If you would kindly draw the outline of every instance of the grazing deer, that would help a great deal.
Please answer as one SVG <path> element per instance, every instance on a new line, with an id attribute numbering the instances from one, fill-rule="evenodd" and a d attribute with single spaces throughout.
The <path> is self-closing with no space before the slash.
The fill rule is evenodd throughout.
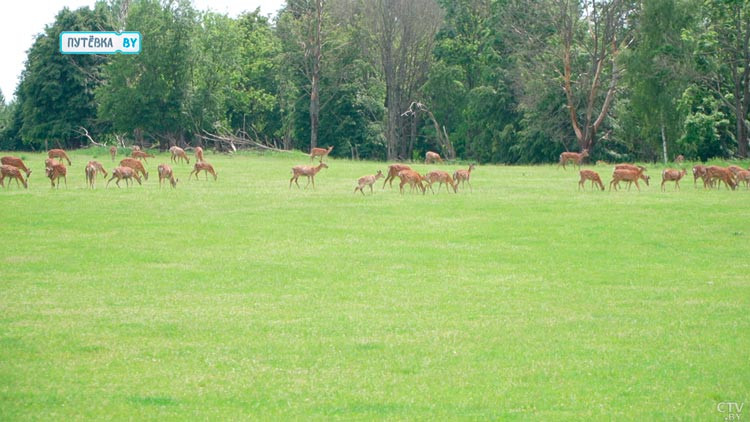
<path id="1" fill-rule="evenodd" d="M 206 181 L 209 173 L 210 173 L 213 177 L 216 182 L 217 178 L 217 174 L 214 169 L 212 165 L 205 161 L 200 162 L 196 162 L 192 171 L 190 172 L 188 180 L 190 180 L 191 176 L 195 174 L 197 180 L 199 180 L 198 175 L 200 171 L 205 171 Z"/>
<path id="2" fill-rule="evenodd" d="M 171 154 L 171 161 L 177 163 L 178 163 L 183 160 L 185 160 L 189 165 L 189 158 L 186 153 L 183 149 L 177 146 L 172 146 L 169 150 Z"/>
<path id="3" fill-rule="evenodd" d="M 320 170 L 324 168 L 329 168 L 326 164 L 321 161 L 318 166 L 308 166 L 300 165 L 292 167 L 292 172 L 293 176 L 290 180 L 289 188 L 290 186 L 290 189 L 293 181 L 299 188 L 298 179 L 301 176 L 306 176 L 308 180 L 308 184 L 304 187 L 306 188 L 312 182 L 313 189 L 315 188 L 314 181 L 314 177 Z"/>
<path id="4" fill-rule="evenodd" d="M 471 171 L 475 168 L 475 164 L 471 163 L 467 170 L 460 169 L 455 171 L 453 177 L 457 185 L 460 183 L 463 188 L 464 183 L 468 183 L 471 191 L 474 192 L 470 182 Z"/>
<path id="5" fill-rule="evenodd" d="M 203 148 L 199 146 L 198 145 L 195 149 L 195 157 L 197 162 L 204 161 Z"/>
<path id="6" fill-rule="evenodd" d="M 745 183 L 747 188 L 750 189 L 750 171 L 746 170 L 740 170 L 735 176 L 737 184 L 738 186 L 741 182 Z"/>
<path id="7" fill-rule="evenodd" d="M 332 151 L 333 147 L 334 146 L 329 146 L 328 149 L 322 148 L 312 148 L 310 155 L 311 162 L 313 161 L 314 157 L 318 156 L 320 157 L 320 161 L 322 164 L 323 158 L 325 158 Z"/>
<path id="8" fill-rule="evenodd" d="M 425 154 L 425 164 L 429 164 L 437 162 L 442 164 L 444 162 L 443 161 L 439 154 L 435 152 L 429 151 L 428 150 Z"/>
<path id="9" fill-rule="evenodd" d="M 694 186 L 698 187 L 697 186 L 697 182 L 698 178 L 704 179 L 705 178 L 706 170 L 706 166 L 700 165 L 696 165 L 692 168 L 692 172 L 694 177 Z"/>
<path id="10" fill-rule="evenodd" d="M 641 166 L 632 164 L 623 163 L 615 165 L 615 170 L 627 170 L 636 172 L 641 171 L 640 179 L 644 181 L 648 187 L 649 183 L 651 177 L 645 174 L 646 167 Z M 632 182 L 627 180 L 628 191 L 630 189 Z M 616 187 L 619 187 L 619 182 L 618 182 Z"/>
<path id="11" fill-rule="evenodd" d="M 411 170 L 410 166 L 402 164 L 393 164 L 388 167 L 388 172 L 383 184 L 382 188 L 384 189 L 386 183 L 389 183 L 392 189 L 392 181 L 397 177 L 399 172 L 403 170 Z"/>
<path id="12" fill-rule="evenodd" d="M 179 180 L 174 178 L 173 169 L 169 165 L 165 164 L 160 164 L 157 168 L 158 173 L 159 177 L 159 184 L 161 189 L 162 184 L 165 179 L 170 181 L 172 188 L 176 188 L 177 183 Z"/>
<path id="13" fill-rule="evenodd" d="M 739 171 L 746 170 L 736 165 L 731 165 L 727 167 L 727 170 L 731 171 L 733 175 L 736 175 Z"/>
<path id="14" fill-rule="evenodd" d="M 112 146 L 109 148 L 109 152 L 112 160 L 114 163 L 117 153 L 117 148 L 116 146 Z"/>
<path id="15" fill-rule="evenodd" d="M 371 190 L 371 195 L 373 192 L 373 184 L 380 178 L 385 177 L 380 169 L 375 175 L 369 175 L 358 178 L 358 186 L 354 190 L 354 194 L 358 190 L 364 195 L 363 187 L 369 186 Z"/>
<path id="16" fill-rule="evenodd" d="M 17 185 L 19 185 L 19 179 L 24 188 L 28 188 L 28 185 L 22 174 L 20 169 L 12 165 L 2 164 L 0 167 L 0 186 L 4 187 L 4 179 L 7 177 L 12 180 L 12 178 L 16 180 Z M 10 187 L 10 180 L 9 185 Z"/>
<path id="17" fill-rule="evenodd" d="M 419 187 L 424 195 L 426 189 L 423 183 L 423 177 L 417 172 L 410 169 L 399 171 L 398 176 L 401 181 L 399 186 L 401 194 L 403 194 L 403 189 L 404 185 L 408 183 L 412 189 L 409 191 L 413 191 L 415 185 Z"/>
<path id="18" fill-rule="evenodd" d="M 718 180 L 717 188 L 723 182 L 729 190 L 730 187 L 734 191 L 737 184 L 736 184 L 733 173 L 729 169 L 718 166 L 707 166 L 704 177 L 704 187 L 708 188 L 713 187 L 714 180 Z"/>
<path id="19" fill-rule="evenodd" d="M 131 168 L 138 173 L 147 181 L 148 179 L 148 173 L 143 165 L 139 160 L 132 158 L 125 158 L 120 161 L 119 165 L 122 166 Z"/>
<path id="20" fill-rule="evenodd" d="M 566 170 L 566 163 L 571 161 L 576 165 L 580 168 L 581 162 L 582 164 L 583 159 L 589 156 L 588 149 L 584 149 L 581 153 L 569 152 L 564 152 L 560 154 L 558 167 L 561 166 Z"/>
<path id="21" fill-rule="evenodd" d="M 106 178 L 108 174 L 101 164 L 97 161 L 93 160 L 88 162 L 85 168 L 85 174 L 88 186 L 94 188 L 97 173 L 101 173 Z"/>
<path id="22" fill-rule="evenodd" d="M 668 181 L 675 181 L 675 189 L 680 189 L 679 181 L 686 175 L 686 169 L 679 170 L 673 169 L 664 169 L 662 172 L 662 179 L 661 188 L 663 192 L 665 189 L 665 183 Z"/>
<path id="23" fill-rule="evenodd" d="M 613 173 L 613 178 L 610 183 L 609 190 L 611 191 L 613 184 L 615 187 L 616 191 L 620 181 L 624 181 L 634 183 L 640 192 L 640 187 L 638 183 L 638 180 L 643 178 L 643 173 L 644 169 L 642 168 L 638 170 L 622 169 L 615 169 Z"/>
<path id="24" fill-rule="evenodd" d="M 140 160 L 142 160 L 147 163 L 146 157 L 147 158 L 154 158 L 154 155 L 148 153 L 144 151 L 138 150 L 133 150 L 131 153 L 131 157 Z"/>
<path id="25" fill-rule="evenodd" d="M 64 181 L 67 188 L 67 169 L 64 164 L 56 161 L 52 159 L 45 169 L 46 175 L 51 181 L 51 186 L 59 188 L 59 180 L 61 177 Z M 55 183 L 57 180 L 57 184 Z"/>
<path id="26" fill-rule="evenodd" d="M 435 193 L 432 187 L 433 183 L 439 182 L 438 193 L 443 184 L 446 184 L 446 191 L 448 191 L 448 186 L 452 187 L 455 193 L 457 193 L 457 183 L 453 179 L 449 173 L 441 170 L 434 170 L 427 173 L 424 177 L 425 182 L 432 192 Z"/>
<path id="27" fill-rule="evenodd" d="M 0 159 L 0 164 L 12 166 L 24 171 L 26 174 L 26 178 L 28 178 L 33 170 L 27 168 L 22 159 L 14 156 L 5 156 Z"/>
<path id="28" fill-rule="evenodd" d="M 72 165 L 70 160 L 66 152 L 62 149 L 52 149 L 48 151 L 48 157 L 50 158 L 65 159 L 68 163 L 68 165 Z"/>
<path id="29" fill-rule="evenodd" d="M 598 173 L 594 171 L 590 170 L 579 170 L 580 178 L 578 185 L 579 185 L 579 191 L 582 187 L 585 191 L 585 183 L 587 180 L 591 181 L 592 190 L 596 184 L 603 192 L 605 189 L 603 183 Z"/>
<path id="30" fill-rule="evenodd" d="M 132 179 L 134 179 L 141 185 L 141 180 L 139 176 L 132 168 L 123 166 L 117 166 L 112 172 L 112 176 L 107 182 L 105 189 L 113 179 L 117 179 L 115 184 L 120 187 L 119 183 L 122 179 L 126 181 L 126 187 L 132 183 Z"/>

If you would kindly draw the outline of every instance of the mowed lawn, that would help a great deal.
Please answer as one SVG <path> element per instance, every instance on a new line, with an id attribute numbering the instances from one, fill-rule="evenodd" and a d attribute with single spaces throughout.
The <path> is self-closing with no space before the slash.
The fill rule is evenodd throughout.
<path id="1" fill-rule="evenodd" d="M 353 193 L 358 177 L 388 168 L 386 163 L 332 159 L 316 178 L 316 189 L 288 188 L 292 165 L 311 163 L 303 153 L 205 155 L 218 171 L 218 179 L 187 180 L 192 165 L 174 164 L 178 188 L 159 187 L 156 164 L 170 161 L 167 153 L 148 160 L 149 181 L 120 189 L 100 176 L 95 189 L 86 188 L 83 170 L 87 160 L 98 158 L 110 172 L 115 165 L 103 149 L 72 151 L 67 185 L 54 190 L 44 174 L 44 154 L 18 153 L 33 169 L 27 191 L 13 183 L 0 191 L 3 246 L 0 256 L 0 420 L 725 420 L 720 403 L 750 404 L 750 190 L 697 189 L 689 172 L 678 191 L 671 183 L 661 192 L 660 166 L 648 165 L 652 185 L 628 191 L 579 191 L 577 170 L 545 166 L 478 166 L 472 174 L 473 191 L 404 194 L 377 181 L 374 194 Z M 463 164 L 413 165 L 416 170 L 467 168 Z M 611 167 L 584 165 L 599 172 L 607 185 Z"/>

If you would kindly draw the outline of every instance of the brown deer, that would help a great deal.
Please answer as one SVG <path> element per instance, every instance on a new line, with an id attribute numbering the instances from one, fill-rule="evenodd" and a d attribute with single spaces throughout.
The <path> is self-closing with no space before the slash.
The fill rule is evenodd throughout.
<path id="1" fill-rule="evenodd" d="M 205 161 L 200 162 L 196 162 L 192 171 L 190 172 L 188 180 L 190 180 L 192 175 L 195 174 L 196 180 L 199 180 L 198 176 L 199 172 L 204 171 L 206 179 L 207 180 L 209 172 L 213 177 L 216 182 L 217 178 L 217 174 L 212 165 Z"/>
<path id="2" fill-rule="evenodd" d="M 186 153 L 183 149 L 177 146 L 172 146 L 169 150 L 171 154 L 171 161 L 177 163 L 178 163 L 183 160 L 185 160 L 189 165 L 189 158 Z"/>
<path id="3" fill-rule="evenodd" d="M 329 168 L 326 164 L 321 161 L 318 166 L 308 166 L 300 165 L 292 167 L 292 172 L 293 176 L 290 180 L 289 188 L 290 186 L 290 189 L 293 181 L 299 188 L 298 179 L 301 176 L 307 176 L 308 183 L 305 188 L 312 182 L 313 189 L 315 188 L 314 179 L 315 175 L 323 168 Z"/>
<path id="4" fill-rule="evenodd" d="M 117 188 L 121 187 L 118 183 L 122 180 L 126 180 L 126 187 L 132 183 L 132 179 L 134 179 L 141 185 L 141 181 L 140 177 L 132 168 L 123 166 L 119 166 L 112 170 L 112 176 L 107 182 L 105 189 L 113 179 L 117 179 L 115 184 L 119 187 Z"/>
<path id="5" fill-rule="evenodd" d="M 675 181 L 675 189 L 680 189 L 679 181 L 686 175 L 686 169 L 679 170 L 667 168 L 662 171 L 662 179 L 661 188 L 663 192 L 665 189 L 665 183 L 668 181 Z"/>
<path id="6" fill-rule="evenodd" d="M 176 188 L 177 183 L 179 180 L 174 178 L 173 169 L 169 165 L 165 164 L 160 164 L 157 168 L 159 179 L 160 189 L 164 180 L 169 180 L 170 184 L 171 184 L 172 188 Z"/>
<path id="7" fill-rule="evenodd" d="M 734 191 L 737 185 L 734 178 L 734 174 L 727 168 L 722 167 L 718 166 L 707 166 L 705 174 L 703 179 L 704 181 L 704 187 L 707 188 L 713 187 L 714 180 L 718 180 L 717 187 L 720 187 L 721 183 L 723 182 L 729 190 L 730 187 Z"/>
<path id="8" fill-rule="evenodd" d="M 431 151 L 427 151 L 425 154 L 425 164 L 438 163 L 443 163 L 443 161 L 439 154 L 435 152 Z"/>
<path id="9" fill-rule="evenodd" d="M 455 171 L 453 177 L 457 185 L 460 183 L 463 188 L 465 182 L 469 185 L 470 191 L 474 192 L 470 182 L 471 171 L 475 168 L 475 164 L 471 163 L 467 170 L 460 169 Z"/>
<path id="10" fill-rule="evenodd" d="M 580 168 L 580 166 L 584 158 L 588 157 L 589 155 L 588 149 L 584 149 L 581 153 L 569 152 L 564 152 L 560 154 L 558 167 L 561 166 L 566 170 L 566 163 L 572 162 Z"/>
<path id="11" fill-rule="evenodd" d="M 637 172 L 641 171 L 639 178 L 645 182 L 647 186 L 650 184 L 650 176 L 645 175 L 646 167 L 641 166 L 632 164 L 623 163 L 615 165 L 615 170 L 627 170 Z M 627 186 L 629 191 L 632 184 L 632 181 L 627 181 Z M 619 187 L 619 181 L 616 186 Z"/>
<path id="12" fill-rule="evenodd" d="M 397 177 L 399 172 L 403 170 L 411 170 L 410 166 L 402 164 L 393 164 L 388 167 L 388 172 L 386 177 L 382 188 L 384 189 L 386 183 L 389 183 L 392 189 L 392 181 Z"/>
<path id="13" fill-rule="evenodd" d="M 373 192 L 373 184 L 380 178 L 385 177 L 380 169 L 375 175 L 369 175 L 358 178 L 358 186 L 353 190 L 355 194 L 358 190 L 364 195 L 363 187 L 369 186 L 371 190 L 371 195 Z"/>
<path id="14" fill-rule="evenodd" d="M 681 154 L 680 154 L 675 157 L 674 162 L 676 164 L 681 164 L 683 163 L 685 159 L 683 155 Z"/>
<path id="15" fill-rule="evenodd" d="M 417 172 L 408 168 L 407 170 L 401 170 L 397 175 L 401 181 L 399 186 L 401 194 L 403 194 L 404 190 L 403 188 L 405 184 L 409 184 L 411 188 L 410 192 L 414 190 L 415 185 L 419 187 L 423 194 L 427 191 L 423 183 L 423 177 Z"/>
<path id="16" fill-rule="evenodd" d="M 97 173 L 101 173 L 106 178 L 108 174 L 100 162 L 93 160 L 88 162 L 85 168 L 85 174 L 88 186 L 94 188 Z"/>
<path id="17" fill-rule="evenodd" d="M 597 172 L 590 170 L 579 170 L 580 178 L 578 185 L 579 185 L 579 191 L 582 187 L 585 191 L 585 184 L 586 180 L 591 181 L 592 190 L 596 184 L 603 192 L 605 190 L 604 186 L 599 174 Z"/>
<path id="18" fill-rule="evenodd" d="M 731 171 L 733 175 L 736 175 L 740 171 L 745 170 L 745 169 L 736 165 L 731 165 L 727 167 L 727 170 Z"/>
<path id="19" fill-rule="evenodd" d="M 117 153 L 117 148 L 116 146 L 112 146 L 109 148 L 109 152 L 112 160 L 114 163 Z"/>
<path id="20" fill-rule="evenodd" d="M 27 168 L 22 159 L 14 156 L 5 156 L 0 159 L 0 164 L 12 166 L 24 171 L 26 174 L 26 178 L 28 178 L 33 170 Z"/>
<path id="21" fill-rule="evenodd" d="M 154 155 L 148 153 L 144 151 L 138 150 L 133 150 L 131 153 L 131 157 L 140 160 L 142 160 L 147 163 L 147 158 L 154 158 Z"/>
<path id="22" fill-rule="evenodd" d="M 195 149 L 195 157 L 197 162 L 204 161 L 203 147 L 197 146 Z"/>
<path id="23" fill-rule="evenodd" d="M 329 155 L 333 148 L 333 146 L 329 146 L 328 149 L 322 148 L 312 148 L 310 153 L 310 157 L 311 161 L 311 163 L 316 156 L 320 157 L 320 161 L 322 164 L 323 159 L 327 156 Z"/>
<path id="24" fill-rule="evenodd" d="M 12 165 L 2 164 L 0 167 L 0 186 L 4 187 L 4 180 L 7 176 L 11 180 L 15 179 L 18 186 L 19 184 L 19 179 L 24 188 L 28 188 L 28 185 L 22 174 L 20 169 Z M 9 182 L 9 188 L 10 186 L 10 181 Z"/>
<path id="25" fill-rule="evenodd" d="M 638 170 L 622 169 L 615 169 L 613 173 L 613 178 L 610 183 L 609 190 L 611 191 L 613 184 L 615 187 L 616 191 L 620 181 L 624 181 L 634 183 L 640 192 L 640 187 L 637 181 L 642 178 L 644 169 L 642 168 Z"/>
<path id="26" fill-rule="evenodd" d="M 149 175 L 142 163 L 138 160 L 133 158 L 125 158 L 120 161 L 119 166 L 129 167 L 138 173 L 147 181 Z"/>
<path id="27" fill-rule="evenodd" d="M 696 165 L 692 168 L 692 172 L 694 177 L 694 186 L 698 187 L 697 186 L 697 181 L 699 178 L 703 179 L 705 178 L 706 170 L 706 166 L 700 165 Z"/>
<path id="28" fill-rule="evenodd" d="M 49 163 L 45 169 L 46 171 L 46 176 L 51 180 L 51 186 L 59 188 L 59 182 L 61 177 L 64 181 L 67 188 L 67 169 L 65 165 L 52 159 L 52 162 Z M 57 184 L 55 183 L 57 180 Z"/>
<path id="29" fill-rule="evenodd" d="M 746 170 L 740 170 L 735 176 L 737 184 L 738 186 L 741 182 L 745 183 L 747 188 L 750 189 L 750 171 Z"/>
<path id="30" fill-rule="evenodd" d="M 66 152 L 62 149 L 52 149 L 48 151 L 48 157 L 51 158 L 64 159 L 67 161 L 68 165 L 72 165 L 70 160 Z"/>
<path id="31" fill-rule="evenodd" d="M 435 193 L 432 187 L 433 183 L 439 182 L 438 193 L 443 184 L 446 184 L 446 191 L 448 191 L 448 186 L 452 187 L 455 193 L 457 193 L 457 184 L 454 180 L 449 173 L 441 170 L 434 170 L 427 173 L 424 177 L 425 182 L 432 192 Z"/>

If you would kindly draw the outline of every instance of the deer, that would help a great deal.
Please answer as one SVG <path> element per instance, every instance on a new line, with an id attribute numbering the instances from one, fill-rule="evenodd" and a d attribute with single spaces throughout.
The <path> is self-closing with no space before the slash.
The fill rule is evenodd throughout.
<path id="1" fill-rule="evenodd" d="M 453 177 L 457 185 L 460 183 L 462 187 L 466 182 L 469 186 L 471 191 L 474 192 L 470 182 L 471 171 L 475 168 L 475 164 L 471 163 L 467 170 L 460 169 L 455 171 Z"/>
<path id="2" fill-rule="evenodd" d="M 26 178 L 28 178 L 32 172 L 32 170 L 28 168 L 24 163 L 22 159 L 14 156 L 3 156 L 0 160 L 0 164 L 12 166 L 24 171 L 26 174 Z"/>
<path id="3" fill-rule="evenodd" d="M 727 170 L 731 171 L 733 175 L 736 175 L 740 171 L 745 170 L 745 169 L 736 165 L 731 165 L 727 167 Z"/>
<path id="4" fill-rule="evenodd" d="M 399 171 L 398 176 L 401 181 L 399 186 L 401 194 L 405 193 L 404 192 L 403 186 L 408 183 L 412 189 L 409 191 L 413 191 L 415 185 L 421 189 L 423 194 L 427 191 L 423 183 L 423 177 L 416 171 L 409 169 Z"/>
<path id="5" fill-rule="evenodd" d="M 734 175 L 729 169 L 718 166 L 707 166 L 704 178 L 704 188 L 712 187 L 715 179 L 719 180 L 718 184 L 724 183 L 728 189 L 735 190 L 737 184 L 734 179 Z"/>
<path id="6" fill-rule="evenodd" d="M 587 180 L 591 181 L 592 190 L 596 184 L 603 192 L 605 190 L 604 186 L 599 174 L 597 172 L 590 170 L 579 170 L 580 178 L 578 185 L 579 185 L 579 191 L 582 187 L 585 191 L 585 183 Z"/>
<path id="7" fill-rule="evenodd" d="M 146 157 L 147 158 L 154 158 L 154 155 L 148 153 L 144 151 L 138 150 L 133 150 L 131 153 L 131 157 L 140 160 L 142 160 L 147 163 Z"/>
<path id="8" fill-rule="evenodd" d="M 580 168 L 580 166 L 584 158 L 588 157 L 589 155 L 588 149 L 584 149 L 581 153 L 569 152 L 564 152 L 560 154 L 558 167 L 561 166 L 566 170 L 566 163 L 571 161 L 576 165 Z"/>
<path id="9" fill-rule="evenodd" d="M 52 159 L 45 169 L 46 171 L 46 176 L 51 180 L 51 186 L 59 188 L 59 180 L 61 177 L 64 181 L 67 188 L 67 169 L 65 165 Z M 57 180 L 57 184 L 55 183 Z"/>
<path id="10" fill-rule="evenodd" d="M 650 179 L 650 176 L 645 174 L 646 168 L 642 166 L 632 164 L 623 163 L 615 165 L 615 170 L 626 170 L 630 171 L 639 172 L 640 170 L 640 174 L 639 178 L 645 182 L 648 187 Z M 627 180 L 628 184 L 628 190 L 630 189 L 632 182 Z M 616 187 L 619 187 L 619 182 L 618 182 Z"/>
<path id="11" fill-rule="evenodd" d="M 674 162 L 676 164 L 681 164 L 684 162 L 685 158 L 682 154 L 680 154 L 675 157 Z"/>
<path id="12" fill-rule="evenodd" d="M 365 186 L 369 186 L 371 190 L 371 195 L 373 192 L 373 185 L 379 178 L 383 178 L 384 176 L 381 170 L 379 169 L 375 175 L 369 175 L 363 176 L 358 179 L 358 186 L 354 190 L 354 194 L 359 190 L 364 197 L 364 193 L 363 189 Z"/>
<path id="13" fill-rule="evenodd" d="M 438 193 L 443 184 L 446 184 L 446 189 L 448 192 L 448 186 L 452 187 L 455 193 L 457 193 L 457 183 L 453 179 L 449 173 L 441 170 L 434 170 L 427 173 L 424 177 L 427 185 L 433 193 L 435 193 L 432 187 L 433 183 L 439 182 Z"/>
<path id="14" fill-rule="evenodd" d="M 435 152 L 431 151 L 427 151 L 425 154 L 425 164 L 429 164 L 437 162 L 442 164 L 444 162 L 443 161 L 439 154 Z"/>
<path id="15" fill-rule="evenodd" d="M 318 166 L 309 166 L 299 165 L 292 168 L 292 176 L 289 186 L 291 189 L 292 181 L 300 188 L 298 181 L 299 176 L 306 176 L 308 180 L 308 184 L 304 187 L 306 188 L 312 182 L 313 189 L 315 188 L 314 179 L 315 175 L 323 168 L 329 168 L 326 164 L 321 161 Z"/>
<path id="16" fill-rule="evenodd" d="M 175 179 L 173 174 L 173 170 L 170 165 L 164 164 L 158 164 L 157 170 L 159 177 L 159 184 L 161 189 L 162 184 L 164 180 L 169 180 L 170 184 L 171 184 L 172 188 L 176 188 L 177 182 L 178 184 L 179 179 Z"/>
<path id="17" fill-rule="evenodd" d="M 686 169 L 679 170 L 667 168 L 662 171 L 662 179 L 661 188 L 663 192 L 665 189 L 665 183 L 668 181 L 675 181 L 675 189 L 680 189 L 679 181 L 686 175 Z"/>
<path id="18" fill-rule="evenodd" d="M 18 186 L 19 184 L 19 179 L 21 184 L 27 189 L 28 185 L 22 174 L 20 169 L 14 166 L 6 164 L 2 164 L 0 167 L 0 186 L 4 187 L 4 180 L 7 176 L 11 180 L 15 179 Z M 8 186 L 10 188 L 10 181 Z"/>
<path id="19" fill-rule="evenodd" d="M 107 182 L 105 189 L 113 179 L 117 179 L 115 184 L 120 188 L 119 182 L 122 180 L 126 180 L 126 188 L 132 181 L 130 180 L 134 179 L 141 185 L 141 181 L 140 177 L 132 168 L 123 166 L 119 166 L 112 170 L 112 176 Z"/>
<path id="20" fill-rule="evenodd" d="M 119 166 L 129 167 L 138 173 L 147 181 L 149 175 L 142 163 L 138 160 L 133 158 L 125 158 L 120 161 Z"/>
<path id="21" fill-rule="evenodd" d="M 310 161 L 312 162 L 313 160 L 316 156 L 320 157 L 320 161 L 322 164 L 323 159 L 332 151 L 333 147 L 334 146 L 329 146 L 328 149 L 322 148 L 312 148 L 310 154 Z"/>
<path id="22" fill-rule="evenodd" d="M 177 146 L 172 146 L 169 150 L 171 154 L 171 161 L 177 163 L 181 162 L 179 161 L 185 160 L 188 165 L 190 161 L 185 151 L 181 148 Z"/>
<path id="23" fill-rule="evenodd" d="M 195 157 L 197 162 L 204 161 L 203 148 L 199 146 L 198 145 L 195 149 Z"/>
<path id="24" fill-rule="evenodd" d="M 68 156 L 66 152 L 62 149 L 52 149 L 48 151 L 48 157 L 51 158 L 64 159 L 67 161 L 68 165 L 72 165 L 71 161 Z"/>
<path id="25" fill-rule="evenodd" d="M 397 177 L 399 172 L 403 170 L 411 170 L 410 166 L 402 164 L 393 164 L 388 167 L 388 172 L 386 177 L 382 188 L 384 189 L 386 183 L 390 182 L 390 186 L 392 189 L 392 181 Z"/>
<path id="26" fill-rule="evenodd" d="M 114 163 L 117 153 L 117 147 L 115 146 L 111 146 L 109 149 L 110 157 L 111 155 L 111 159 Z"/>
<path id="27" fill-rule="evenodd" d="M 741 182 L 745 183 L 747 188 L 750 189 L 750 171 L 746 170 L 741 170 L 735 175 L 738 186 Z"/>
<path id="28" fill-rule="evenodd" d="M 205 161 L 196 162 L 193 169 L 190 173 L 188 179 L 189 181 L 194 173 L 197 181 L 199 180 L 198 176 L 199 172 L 204 171 L 206 179 L 207 180 L 209 172 L 213 177 L 216 182 L 217 178 L 217 174 L 212 165 Z"/>
<path id="29" fill-rule="evenodd" d="M 101 173 L 106 178 L 108 174 L 101 164 L 97 161 L 93 160 L 88 162 L 85 168 L 85 174 L 88 186 L 89 185 L 93 190 L 94 186 L 97 173 Z"/>
<path id="30" fill-rule="evenodd" d="M 642 169 L 637 170 L 623 169 L 615 169 L 613 173 L 613 178 L 610 183 L 609 190 L 611 191 L 613 184 L 616 191 L 620 181 L 634 182 L 640 192 L 640 187 L 637 181 L 642 178 L 644 169 L 640 168 Z"/>
<path id="31" fill-rule="evenodd" d="M 705 178 L 706 170 L 706 166 L 700 165 L 696 165 L 692 168 L 692 172 L 694 177 L 694 186 L 697 187 L 697 182 L 698 178 L 704 179 Z"/>

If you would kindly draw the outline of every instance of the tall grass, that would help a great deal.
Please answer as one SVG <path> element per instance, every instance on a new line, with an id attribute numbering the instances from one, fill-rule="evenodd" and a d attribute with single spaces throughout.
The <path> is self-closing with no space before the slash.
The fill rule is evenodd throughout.
<path id="1" fill-rule="evenodd" d="M 135 420 L 268 420 L 273 419 L 340 420 L 586 420 L 723 419 L 716 406 L 722 402 L 750 403 L 750 296 L 747 207 L 750 192 L 695 188 L 689 173 L 680 190 L 659 190 L 659 167 L 648 166 L 653 182 L 641 191 L 578 191 L 578 172 L 547 166 L 479 166 L 472 173 L 473 192 L 415 194 L 376 184 L 374 195 L 353 192 L 358 177 L 386 169 L 386 164 L 332 159 L 316 178 L 316 189 L 289 187 L 290 167 L 311 162 L 302 153 L 206 155 L 218 172 L 218 180 L 187 178 L 191 166 L 174 164 L 179 188 L 159 188 L 155 164 L 170 161 L 165 153 L 147 163 L 151 178 L 140 186 L 118 188 L 99 178 L 95 190 L 85 188 L 84 163 L 95 157 L 113 169 L 106 150 L 73 151 L 67 185 L 53 190 L 44 176 L 43 155 L 27 153 L 23 157 L 33 169 L 28 191 L 13 185 L 0 191 L 4 250 L 0 258 L 0 420 Z M 606 185 L 611 170 L 599 167 Z M 414 165 L 419 172 L 438 166 Z M 464 165 L 445 165 L 451 172 Z"/>

